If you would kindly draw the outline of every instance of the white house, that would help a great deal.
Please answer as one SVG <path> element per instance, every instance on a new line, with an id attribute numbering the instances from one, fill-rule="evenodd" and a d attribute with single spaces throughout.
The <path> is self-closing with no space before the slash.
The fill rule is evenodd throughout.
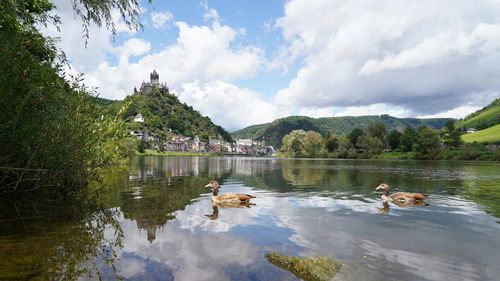
<path id="1" fill-rule="evenodd" d="M 237 139 L 236 141 L 236 145 L 239 146 L 252 146 L 253 142 L 252 139 Z"/>
<path id="2" fill-rule="evenodd" d="M 134 118 L 134 122 L 138 122 L 143 123 L 144 121 L 144 116 L 143 118 L 142 114 L 138 113 Z"/>
<path id="3" fill-rule="evenodd" d="M 477 129 L 473 128 L 468 128 L 466 132 L 467 133 L 473 133 L 477 132 Z"/>

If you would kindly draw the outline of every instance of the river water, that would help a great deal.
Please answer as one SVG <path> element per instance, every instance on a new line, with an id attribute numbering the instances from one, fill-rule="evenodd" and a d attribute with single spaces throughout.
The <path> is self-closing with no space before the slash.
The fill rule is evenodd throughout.
<path id="1" fill-rule="evenodd" d="M 100 183 L 94 183 L 86 196 L 76 199 L 46 199 L 30 196 L 0 199 L 0 280 L 113 280 L 120 278 L 127 280 L 298 280 L 295 275 L 270 263 L 264 255 L 271 253 L 301 257 L 328 256 L 343 265 L 333 280 L 498 280 L 500 273 L 500 164 L 483 162 L 333 160 L 218 157 L 170 157 L 150 156 L 137 158 L 127 167 L 117 167 L 104 172 Z M 238 192 L 256 195 L 252 206 L 241 208 L 219 208 L 211 204 L 211 193 L 205 186 L 212 179 L 218 180 L 222 187 L 219 192 Z M 382 203 L 374 188 L 382 181 L 392 186 L 391 192 L 402 191 L 428 193 L 429 197 L 422 206 L 400 206 Z"/>

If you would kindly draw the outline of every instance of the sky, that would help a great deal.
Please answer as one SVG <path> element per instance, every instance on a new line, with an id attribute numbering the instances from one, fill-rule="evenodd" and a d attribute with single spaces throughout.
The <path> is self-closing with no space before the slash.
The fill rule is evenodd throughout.
<path id="1" fill-rule="evenodd" d="M 263 0 L 197 0 L 141 1 L 143 30 L 136 31 L 129 30 L 115 11 L 117 30 L 116 37 L 104 27 L 91 26 L 87 48 L 83 36 L 82 23 L 75 17 L 69 0 L 54 0 L 62 23 L 59 31 L 51 25 L 44 32 L 60 39 L 59 46 L 65 52 L 70 64 L 69 72 L 84 73 L 85 85 L 98 88 L 101 97 L 111 99 L 123 99 L 144 81 L 149 81 L 149 73 L 156 69 L 160 76 L 160 82 L 165 83 L 180 99 L 228 130 L 233 131 L 250 125 L 266 123 L 282 117 L 300 115 L 314 117 L 374 115 L 387 114 L 398 117 L 446 117 L 461 118 L 500 97 L 500 0 L 384 0 L 277 0 L 273 1 Z"/>

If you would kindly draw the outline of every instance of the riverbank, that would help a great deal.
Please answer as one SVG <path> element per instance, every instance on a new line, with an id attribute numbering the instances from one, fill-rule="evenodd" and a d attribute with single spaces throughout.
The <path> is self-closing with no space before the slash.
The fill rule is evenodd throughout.
<path id="1" fill-rule="evenodd" d="M 137 157 L 138 156 L 220 156 L 224 154 L 219 153 L 199 152 L 194 152 L 174 151 L 168 151 L 162 152 L 154 150 L 147 149 L 143 152 L 136 152 Z"/>

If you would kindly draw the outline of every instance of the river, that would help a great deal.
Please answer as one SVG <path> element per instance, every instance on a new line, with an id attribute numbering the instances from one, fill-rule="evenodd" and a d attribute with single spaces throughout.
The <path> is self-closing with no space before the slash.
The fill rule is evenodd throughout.
<path id="1" fill-rule="evenodd" d="M 403 161 L 294 159 L 228 157 L 176 157 L 146 156 L 134 159 L 129 167 L 118 167 L 105 171 L 100 182 L 91 185 L 89 194 L 75 199 L 45 199 L 28 195 L 14 198 L 4 196 L 0 201 L 0 280 L 113 280 L 120 278 L 129 280 L 298 280 L 295 275 L 270 263 L 264 255 L 271 253 L 302 257 L 327 256 L 341 263 L 343 267 L 333 280 L 498 280 L 500 259 L 500 164 L 485 162 Z M 210 190 L 204 187 L 212 179 L 218 180 L 222 187 L 219 192 L 238 192 L 256 195 L 252 206 L 241 208 L 220 208 L 212 206 Z M 402 191 L 428 193 L 427 203 L 419 206 L 400 206 L 382 203 L 375 187 L 383 181 L 392 186 L 391 192 Z"/>

